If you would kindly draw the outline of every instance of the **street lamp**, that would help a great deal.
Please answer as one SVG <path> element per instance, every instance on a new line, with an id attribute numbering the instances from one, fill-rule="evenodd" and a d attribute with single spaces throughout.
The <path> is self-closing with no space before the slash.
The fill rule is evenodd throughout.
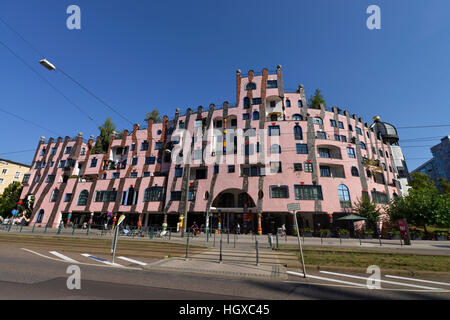
<path id="1" fill-rule="evenodd" d="M 56 67 L 51 63 L 47 60 L 45 59 L 41 59 L 39 63 L 43 66 L 50 71 L 56 70 Z"/>

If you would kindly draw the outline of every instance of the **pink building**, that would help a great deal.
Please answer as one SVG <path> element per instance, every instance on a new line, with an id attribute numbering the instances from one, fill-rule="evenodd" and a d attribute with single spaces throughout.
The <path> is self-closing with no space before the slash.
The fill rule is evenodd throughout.
<path id="1" fill-rule="evenodd" d="M 24 179 L 25 186 L 22 197 L 32 194 L 36 197 L 32 221 L 44 225 L 56 227 L 61 220 L 86 221 L 92 216 L 93 224 L 104 224 L 108 219 L 108 213 L 126 213 L 128 224 L 134 226 L 140 218 L 143 226 L 167 223 L 169 227 L 176 227 L 181 215 L 185 217 L 184 225 L 190 226 L 195 222 L 199 225 L 234 229 L 238 222 L 242 231 L 275 232 L 283 223 L 291 233 L 294 219 L 287 209 L 288 203 L 300 203 L 299 222 L 301 226 L 313 228 L 331 228 L 337 225 L 336 219 L 352 211 L 352 206 L 364 193 L 379 204 L 387 203 L 393 196 L 405 193 L 399 180 L 404 177 L 391 149 L 396 148 L 396 157 L 402 157 L 395 128 L 378 120 L 370 127 L 362 118 L 333 106 L 332 110 L 308 108 L 304 89 L 301 84 L 297 90 L 284 90 L 281 66 L 274 73 L 265 69 L 259 74 L 251 71 L 245 76 L 238 70 L 236 78 L 237 103 L 233 106 L 226 103 L 221 106 L 198 107 L 195 113 L 189 108 L 184 115 L 177 110 L 172 121 L 165 117 L 163 123 L 154 124 L 149 120 L 147 129 L 140 129 L 136 124 L 131 133 L 126 132 L 121 139 L 112 137 L 107 154 L 91 154 L 93 139 L 85 143 L 81 137 L 41 141 L 34 157 L 31 171 Z M 382 131 L 386 128 L 390 129 L 388 133 Z"/>

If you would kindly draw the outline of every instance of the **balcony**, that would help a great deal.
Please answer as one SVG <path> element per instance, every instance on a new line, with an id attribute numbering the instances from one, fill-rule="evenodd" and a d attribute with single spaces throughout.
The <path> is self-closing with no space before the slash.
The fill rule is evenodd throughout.
<path id="1" fill-rule="evenodd" d="M 321 177 L 338 178 L 345 178 L 345 174 L 344 167 L 341 165 L 329 164 L 325 163 L 320 163 L 320 175 Z"/>

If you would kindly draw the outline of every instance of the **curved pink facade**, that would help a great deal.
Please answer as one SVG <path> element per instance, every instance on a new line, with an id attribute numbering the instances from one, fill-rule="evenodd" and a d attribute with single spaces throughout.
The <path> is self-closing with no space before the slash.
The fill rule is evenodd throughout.
<path id="1" fill-rule="evenodd" d="M 70 213 L 94 214 L 98 221 L 104 220 L 108 212 L 127 213 L 131 225 L 140 215 L 143 225 L 168 223 L 170 227 L 175 227 L 180 215 L 185 215 L 185 192 L 189 185 L 190 191 L 187 212 L 187 224 L 206 224 L 206 211 L 210 212 L 212 227 L 228 227 L 233 230 L 238 222 L 242 231 L 274 232 L 284 223 L 290 232 L 294 221 L 287 210 L 288 203 L 300 203 L 299 221 L 303 226 L 329 228 L 336 225 L 336 219 L 351 212 L 350 206 L 365 193 L 379 203 L 387 202 L 396 194 L 400 194 L 396 182 L 398 172 L 392 161 L 391 145 L 376 135 L 362 119 L 334 107 L 330 110 L 308 108 L 303 85 L 294 92 L 285 92 L 281 68 L 270 74 L 266 68 L 257 77 L 252 70 L 246 77 L 238 71 L 236 81 L 237 105 L 201 107 L 194 114 L 190 108 L 184 116 L 177 111 L 172 121 L 165 120 L 160 124 L 149 123 L 148 128 L 140 130 L 136 127 L 121 139 L 112 139 L 107 154 L 91 155 L 92 140 L 85 144 L 81 138 L 39 144 L 29 178 L 22 195 L 34 194 L 36 198 L 33 219 L 37 219 L 40 210 L 44 210 L 42 224 L 56 225 Z M 58 157 L 57 162 L 70 158 L 76 160 L 75 168 L 36 168 L 36 163 L 54 161 L 49 157 Z M 165 192 L 160 201 L 144 201 L 145 190 L 151 187 L 162 187 Z M 104 202 L 96 201 L 96 191 L 117 191 L 116 196 Z M 374 159 L 381 168 L 375 177 L 367 172 L 366 159 Z M 120 162 L 127 159 L 123 169 L 105 169 L 106 160 Z M 90 196 L 85 206 L 76 205 L 82 190 L 87 190 Z M 43 181 L 50 172 L 56 176 L 54 183 L 34 182 L 37 174 Z M 54 188 L 61 190 L 55 202 L 50 201 Z M 189 149 L 193 150 L 190 164 L 184 163 Z M 242 137 L 239 130 L 246 130 L 254 135 Z M 141 151 L 143 141 L 149 141 L 149 149 Z M 79 175 L 59 183 L 64 175 Z M 155 164 L 145 164 L 149 157 L 156 157 Z M 53 146 L 58 146 L 55 156 L 48 153 Z M 72 193 L 71 201 L 64 202 L 66 193 Z M 71 154 L 63 154 L 68 146 L 72 146 Z M 91 167 L 92 158 L 97 158 L 97 166 Z M 128 148 L 127 152 L 118 153 L 117 148 Z M 133 199 L 129 200 L 130 189 L 135 191 Z M 279 170 L 276 163 L 281 163 L 281 172 L 274 172 Z M 184 160 L 177 164 L 176 156 Z M 137 157 L 137 163 L 133 166 L 133 157 Z M 178 142 L 173 138 L 181 134 Z M 236 145 L 233 135 L 237 132 Z M 81 148 L 87 152 L 82 156 Z M 81 163 L 81 170 L 76 168 Z"/>

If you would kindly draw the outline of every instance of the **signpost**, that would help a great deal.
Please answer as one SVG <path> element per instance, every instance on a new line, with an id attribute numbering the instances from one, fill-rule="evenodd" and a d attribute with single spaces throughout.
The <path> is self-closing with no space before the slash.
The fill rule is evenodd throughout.
<path id="1" fill-rule="evenodd" d="M 114 261 L 116 249 L 118 237 L 120 223 L 121 224 L 125 218 L 125 215 L 121 215 L 118 221 L 115 231 L 113 240 L 112 247 L 111 251 L 113 255 L 112 260 L 113 265 L 114 263 Z"/>
<path id="2" fill-rule="evenodd" d="M 300 254 L 302 262 L 302 266 L 304 278 L 306 278 L 306 272 L 305 267 L 303 254 L 302 247 L 300 239 L 300 235 L 297 218 L 296 213 L 296 211 L 300 210 L 300 204 L 298 203 L 291 203 L 293 204 L 288 204 L 287 207 L 288 211 L 292 211 L 294 215 L 295 224 L 297 231 L 297 237 L 299 246 Z"/>
<path id="3" fill-rule="evenodd" d="M 410 236 L 408 225 L 406 219 L 399 219 L 398 221 L 397 219 L 398 226 L 400 233 L 401 239 L 403 239 L 405 245 L 411 245 Z"/>

